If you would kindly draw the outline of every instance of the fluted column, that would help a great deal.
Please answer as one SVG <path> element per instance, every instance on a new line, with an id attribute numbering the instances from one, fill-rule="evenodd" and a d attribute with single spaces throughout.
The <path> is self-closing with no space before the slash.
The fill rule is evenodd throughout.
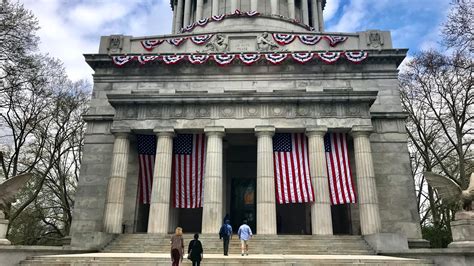
<path id="1" fill-rule="evenodd" d="M 330 200 L 328 177 L 325 153 L 324 138 L 328 127 L 322 126 L 307 128 L 306 134 L 308 137 L 308 146 L 310 170 L 315 196 L 315 200 L 311 207 L 311 212 L 312 234 L 315 235 L 333 235 L 331 208 Z"/>
<path id="2" fill-rule="evenodd" d="M 190 24 L 191 16 L 191 6 L 192 0 L 183 0 L 185 1 L 184 8 L 184 12 L 183 27 L 185 27 L 189 25 Z"/>
<path id="3" fill-rule="evenodd" d="M 303 21 L 304 24 L 309 25 L 309 15 L 308 4 L 308 0 L 302 0 L 301 4 L 302 4 Z"/>
<path id="4" fill-rule="evenodd" d="M 318 1 L 316 0 L 311 0 L 311 10 L 312 15 L 311 19 L 313 28 L 317 31 L 319 31 L 319 20 L 318 5 Z"/>
<path id="5" fill-rule="evenodd" d="M 297 18 L 295 16 L 295 0 L 288 0 L 288 4 L 289 18 L 293 19 Z"/>
<path id="6" fill-rule="evenodd" d="M 175 23 L 175 33 L 179 32 L 180 30 L 183 26 L 183 16 L 184 0 L 177 0 L 176 16 Z"/>
<path id="7" fill-rule="evenodd" d="M 271 13 L 272 15 L 280 13 L 278 11 L 278 0 L 271 0 Z"/>
<path id="8" fill-rule="evenodd" d="M 153 175 L 153 181 L 148 224 L 148 233 L 157 233 L 164 234 L 168 233 L 170 219 L 171 189 L 171 178 L 172 156 L 174 129 L 172 128 L 162 128 L 153 130 L 157 135 L 158 140 L 157 141 L 155 164 Z"/>
<path id="9" fill-rule="evenodd" d="M 351 131 L 354 141 L 354 147 L 356 167 L 357 184 L 359 200 L 360 223 L 362 235 L 367 235 L 379 233 L 381 230 L 381 224 L 378 203 L 374 170 L 370 143 L 369 136 L 373 129 L 371 126 L 354 126 Z"/>
<path id="10" fill-rule="evenodd" d="M 197 0 L 196 5 L 196 21 L 197 21 L 203 18 L 202 13 L 203 15 L 203 0 Z"/>
<path id="11" fill-rule="evenodd" d="M 104 231 L 108 233 L 113 233 L 118 234 L 122 232 L 123 213 L 126 182 L 129 151 L 129 139 L 130 129 L 112 129 L 111 131 L 115 136 L 111 165 L 110 178 L 109 176 L 106 202 L 104 216 Z"/>
<path id="12" fill-rule="evenodd" d="M 212 13 L 213 17 L 215 15 L 219 15 L 219 0 L 212 0 Z"/>
<path id="13" fill-rule="evenodd" d="M 203 188 L 204 188 L 203 203 L 202 232 L 204 234 L 212 234 L 217 233 L 222 223 L 223 201 L 223 136 L 225 135 L 225 131 L 224 127 L 217 126 L 213 127 L 208 127 L 204 129 L 207 137 L 207 148 L 206 157 L 205 172 Z"/>
<path id="14" fill-rule="evenodd" d="M 258 0 L 251 0 L 251 11 L 257 11 L 258 7 Z"/>
<path id="15" fill-rule="evenodd" d="M 237 8 L 238 10 L 238 4 L 237 0 L 231 0 L 231 13 L 233 13 Z"/>
<path id="16" fill-rule="evenodd" d="M 255 131 L 257 138 L 257 191 L 257 233 L 260 235 L 277 235 L 276 212 L 275 187 L 273 163 L 273 142 L 272 137 L 275 132 L 275 128 L 272 126 L 256 126 Z"/>
<path id="17" fill-rule="evenodd" d="M 324 31 L 324 26 L 323 13 L 322 0 L 318 0 L 318 10 L 317 15 L 318 13 L 319 26 L 318 24 L 319 28 L 319 31 L 322 32 Z"/>

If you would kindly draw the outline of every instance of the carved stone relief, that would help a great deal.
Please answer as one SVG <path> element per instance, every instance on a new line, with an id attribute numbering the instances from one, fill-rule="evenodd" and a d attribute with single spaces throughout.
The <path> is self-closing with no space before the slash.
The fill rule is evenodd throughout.
<path id="1" fill-rule="evenodd" d="M 122 51 L 123 45 L 123 35 L 111 35 L 109 38 L 109 44 L 107 49 L 109 52 L 110 53 L 119 53 Z"/>
<path id="2" fill-rule="evenodd" d="M 221 34 L 216 34 L 213 40 L 209 42 L 205 45 L 205 49 L 201 51 L 197 51 L 200 53 L 211 52 L 227 52 L 229 49 L 229 41 L 228 36 Z"/>
<path id="3" fill-rule="evenodd" d="M 269 35 L 267 32 L 263 32 L 258 38 L 257 36 L 257 51 L 263 52 L 278 51 L 283 51 L 278 44 L 271 40 Z"/>
<path id="4" fill-rule="evenodd" d="M 369 31 L 367 35 L 367 45 L 371 48 L 376 48 L 374 49 L 382 48 L 384 45 L 384 39 L 383 34 L 379 31 Z"/>

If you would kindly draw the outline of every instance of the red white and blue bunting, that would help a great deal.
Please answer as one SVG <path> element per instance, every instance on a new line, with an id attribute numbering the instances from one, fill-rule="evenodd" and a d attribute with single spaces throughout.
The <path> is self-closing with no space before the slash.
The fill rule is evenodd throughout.
<path id="1" fill-rule="evenodd" d="M 208 23 L 209 22 L 209 18 L 203 18 L 205 19 L 201 19 L 196 22 L 196 25 L 201 27 L 205 27 Z"/>
<path id="2" fill-rule="evenodd" d="M 182 44 L 187 38 L 175 38 L 171 39 L 167 39 L 166 41 L 170 44 L 176 46 L 178 46 Z"/>
<path id="3" fill-rule="evenodd" d="M 265 54 L 257 53 L 227 54 L 215 54 L 211 55 L 205 54 L 199 54 L 161 55 L 120 56 L 112 56 L 112 60 L 115 65 L 120 67 L 134 60 L 138 61 L 140 64 L 144 64 L 154 61 L 160 61 L 168 65 L 179 63 L 185 56 L 191 64 L 197 65 L 206 63 L 211 57 L 219 66 L 224 66 L 230 64 L 237 58 L 244 64 L 250 66 L 263 58 L 272 64 L 281 64 L 290 56 L 295 61 L 302 64 L 305 64 L 311 61 L 319 58 L 323 62 L 330 64 L 337 62 L 341 57 L 346 58 L 350 63 L 358 64 L 367 59 L 369 55 L 367 51 L 347 51 L 345 52 L 335 51 L 333 52 L 289 52 Z"/>
<path id="4" fill-rule="evenodd" d="M 316 45 L 322 38 L 321 36 L 315 35 L 298 35 L 298 37 L 301 42 L 302 43 L 306 45 Z"/>
<path id="5" fill-rule="evenodd" d="M 172 65 L 177 63 L 183 59 L 184 57 L 184 55 L 164 55 L 162 58 L 164 63 L 168 65 Z"/>
<path id="6" fill-rule="evenodd" d="M 164 42 L 164 40 L 155 39 L 153 40 L 145 40 L 141 41 L 141 43 L 144 49 L 148 51 L 152 51 L 154 48 L 158 46 Z"/>
<path id="7" fill-rule="evenodd" d="M 199 55 L 191 54 L 193 55 L 188 55 L 188 61 L 192 64 L 203 64 L 207 62 L 210 57 L 209 55 Z"/>
<path id="8" fill-rule="evenodd" d="M 235 58 L 235 54 L 216 54 L 212 56 L 214 60 L 218 65 L 223 66 L 230 64 Z"/>
<path id="9" fill-rule="evenodd" d="M 340 56 L 341 56 L 341 52 L 319 52 L 321 53 L 317 53 L 317 55 L 323 62 L 331 64 L 334 63 L 339 60 Z"/>
<path id="10" fill-rule="evenodd" d="M 234 13 L 228 15 L 233 15 L 238 16 L 242 15 L 242 12 L 238 9 L 237 8 L 234 12 Z"/>
<path id="11" fill-rule="evenodd" d="M 213 34 L 209 34 L 205 35 L 202 35 L 192 36 L 191 39 L 192 42 L 197 45 L 203 45 L 207 43 L 213 36 Z"/>
<path id="12" fill-rule="evenodd" d="M 289 34 L 275 33 L 273 34 L 273 38 L 278 44 L 283 45 L 287 45 L 294 41 L 295 37 L 297 37 L 293 34 Z"/>
<path id="13" fill-rule="evenodd" d="M 211 18 L 213 21 L 218 22 L 223 20 L 226 16 L 226 14 L 223 14 L 219 15 L 213 15 Z"/>
<path id="14" fill-rule="evenodd" d="M 251 65 L 260 60 L 261 56 L 261 54 L 255 54 L 247 53 L 245 54 L 239 54 L 239 58 L 243 64 L 244 63 L 246 65 Z"/>
<path id="15" fill-rule="evenodd" d="M 257 16 L 261 14 L 257 11 L 247 11 L 249 12 L 245 12 L 245 15 L 249 17 Z"/>
<path id="16" fill-rule="evenodd" d="M 299 63 L 304 64 L 308 62 L 314 58 L 314 53 L 310 52 L 301 52 L 297 53 L 293 53 L 291 54 L 293 59 Z"/>
<path id="17" fill-rule="evenodd" d="M 328 35 L 323 37 L 327 40 L 328 40 L 331 47 L 334 47 L 341 43 L 345 42 L 348 38 L 349 37 L 341 36 L 330 36 Z"/>
<path id="18" fill-rule="evenodd" d="M 265 58 L 268 59 L 266 60 L 273 64 L 279 64 L 283 62 L 288 56 L 288 54 L 286 53 L 274 53 L 272 54 L 265 54 Z"/>
<path id="19" fill-rule="evenodd" d="M 368 53 L 364 51 L 360 51 L 356 52 L 344 52 L 344 57 L 348 60 L 354 63 L 359 63 L 363 61 L 368 57 Z"/>

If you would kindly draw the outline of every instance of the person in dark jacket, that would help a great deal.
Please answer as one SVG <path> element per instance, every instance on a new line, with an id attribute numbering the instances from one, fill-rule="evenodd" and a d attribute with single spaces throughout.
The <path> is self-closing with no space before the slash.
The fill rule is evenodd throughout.
<path id="1" fill-rule="evenodd" d="M 229 247 L 230 239 L 232 239 L 232 228 L 229 220 L 225 220 L 225 221 L 220 230 L 219 235 L 220 239 L 223 239 L 224 252 L 224 256 L 228 256 L 228 251 Z"/>
<path id="2" fill-rule="evenodd" d="M 199 234 L 195 234 L 194 236 L 194 240 L 190 241 L 188 248 L 188 258 L 192 261 L 192 265 L 195 266 L 199 266 L 201 261 L 203 258 L 203 248 L 201 242 L 197 239 L 199 238 Z"/>

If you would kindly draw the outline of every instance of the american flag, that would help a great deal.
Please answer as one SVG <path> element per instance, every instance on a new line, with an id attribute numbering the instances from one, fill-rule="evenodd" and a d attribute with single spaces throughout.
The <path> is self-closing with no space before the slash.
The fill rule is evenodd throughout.
<path id="1" fill-rule="evenodd" d="M 274 173 L 276 184 L 276 196 L 279 204 L 293 203 L 314 202 L 314 195 L 310 177 L 307 143 L 307 138 L 303 133 L 293 134 L 285 133 L 287 134 L 276 134 L 273 138 Z"/>
<path id="2" fill-rule="evenodd" d="M 137 139 L 139 160 L 139 199 L 140 203 L 145 204 L 149 204 L 150 202 L 152 186 L 153 178 L 153 173 L 155 160 L 157 140 L 155 135 L 137 135 Z"/>
<path id="3" fill-rule="evenodd" d="M 173 147 L 173 158 L 172 171 L 174 187 L 174 204 L 175 208 L 202 208 L 202 200 L 203 190 L 202 188 L 204 172 L 206 151 L 205 138 L 205 134 L 179 134 L 174 138 Z"/>
<path id="4" fill-rule="evenodd" d="M 324 139 L 329 183 L 330 189 L 330 196 L 332 204 L 335 205 L 350 203 L 356 203 L 356 195 L 348 156 L 347 139 L 347 134 L 343 133 L 327 133 Z"/>

